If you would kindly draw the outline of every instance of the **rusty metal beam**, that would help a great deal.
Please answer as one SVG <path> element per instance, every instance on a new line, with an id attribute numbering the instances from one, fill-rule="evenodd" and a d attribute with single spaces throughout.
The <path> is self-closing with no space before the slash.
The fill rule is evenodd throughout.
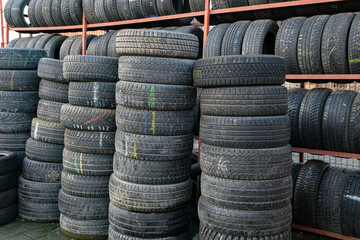
<path id="1" fill-rule="evenodd" d="M 345 240 L 360 240 L 359 238 L 357 238 L 349 236 L 345 236 L 340 234 L 329 232 L 322 230 L 308 227 L 295 224 L 292 224 L 291 227 L 298 230 L 312 233 L 338 239 Z"/>
<path id="2" fill-rule="evenodd" d="M 360 159 L 360 154 L 351 153 L 339 152 L 323 150 L 311 149 L 295 147 L 292 147 L 292 151 L 294 152 L 303 153 L 307 153 L 315 155 L 326 155 L 335 157 L 346 158 L 351 158 Z"/>
<path id="3" fill-rule="evenodd" d="M 82 21 L 82 55 L 86 55 L 86 54 L 87 48 L 86 50 L 87 42 L 86 40 L 87 36 L 87 24 L 84 12 L 83 14 Z"/>
<path id="4" fill-rule="evenodd" d="M 290 74 L 291 75 L 286 75 L 286 79 L 289 80 L 360 80 L 360 74 L 315 74 L 311 75 L 303 74 L 296 75 Z"/>
<path id="5" fill-rule="evenodd" d="M 1 26 L 1 46 L 2 48 L 5 47 L 5 43 L 4 28 L 3 10 L 3 5 L 2 0 L 0 0 L 0 10 Z"/>

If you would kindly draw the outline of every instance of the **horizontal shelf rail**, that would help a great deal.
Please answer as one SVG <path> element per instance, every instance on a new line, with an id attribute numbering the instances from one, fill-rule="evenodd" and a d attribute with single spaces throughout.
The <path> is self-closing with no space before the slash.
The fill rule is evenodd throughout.
<path id="1" fill-rule="evenodd" d="M 300 0 L 296 1 L 291 1 L 275 3 L 247 6 L 231 8 L 212 10 L 210 12 L 211 15 L 240 12 L 253 11 L 268 9 L 282 8 L 287 7 L 292 7 L 325 3 L 339 2 L 348 1 L 346 0 Z M 194 12 L 163 16 L 146 18 L 120 21 L 103 23 L 88 24 L 87 27 L 89 29 L 93 29 L 111 27 L 151 22 L 171 20 L 192 17 L 205 16 L 205 11 L 201 11 L 197 12 Z M 83 25 L 73 25 L 71 26 L 64 26 L 42 27 L 31 27 L 9 28 L 12 30 L 22 32 L 29 32 L 34 31 L 39 32 L 43 31 L 47 32 L 52 31 L 68 31 L 75 30 L 81 31 Z"/>
<path id="2" fill-rule="evenodd" d="M 292 151 L 294 152 L 301 153 L 307 153 L 315 155 L 326 155 L 335 157 L 346 158 L 351 158 L 360 159 L 360 154 L 351 153 L 339 152 L 323 150 L 311 149 L 295 147 L 292 147 Z"/>
<path id="3" fill-rule="evenodd" d="M 295 74 L 288 74 L 290 75 L 286 75 L 286 79 L 289 80 L 360 80 L 360 74 Z"/>
<path id="4" fill-rule="evenodd" d="M 330 232 L 318 229 L 308 227 L 300 225 L 294 224 L 293 224 L 290 226 L 294 229 L 298 230 L 312 233 L 329 237 L 338 239 L 347 240 L 360 240 L 359 238 L 352 237 Z"/>

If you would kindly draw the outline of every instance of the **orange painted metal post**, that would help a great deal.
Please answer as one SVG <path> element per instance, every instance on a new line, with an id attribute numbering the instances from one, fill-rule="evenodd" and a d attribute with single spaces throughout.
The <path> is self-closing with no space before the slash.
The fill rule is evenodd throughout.
<path id="1" fill-rule="evenodd" d="M 7 23 L 5 23 L 6 29 L 6 46 L 9 42 L 9 27 Z"/>
<path id="2" fill-rule="evenodd" d="M 5 47 L 5 43 L 4 28 L 3 10 L 3 7 L 2 0 L 0 0 L 0 10 L 1 26 L 1 47 Z"/>
<path id="3" fill-rule="evenodd" d="M 20 32 L 19 34 L 19 38 L 22 38 L 22 34 Z"/>
<path id="4" fill-rule="evenodd" d="M 86 55 L 86 48 L 87 44 L 86 40 L 87 34 L 87 24 L 84 12 L 83 14 L 83 18 L 82 22 L 83 20 L 82 27 L 82 55 Z"/>
<path id="5" fill-rule="evenodd" d="M 210 22 L 210 0 L 205 0 L 205 5 L 204 22 L 204 33 L 203 42 L 204 40 L 203 46 L 205 49 L 205 44 L 207 36 L 209 32 Z"/>

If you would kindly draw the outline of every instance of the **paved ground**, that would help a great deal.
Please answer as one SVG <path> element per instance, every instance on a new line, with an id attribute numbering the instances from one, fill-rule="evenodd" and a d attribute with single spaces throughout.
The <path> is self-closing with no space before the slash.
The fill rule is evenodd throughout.
<path id="1" fill-rule="evenodd" d="M 68 240 L 71 239 L 61 234 L 59 228 L 59 224 L 45 224 L 33 223 L 29 222 L 19 219 L 4 226 L 0 226 L 0 240 Z M 320 237 L 312 234 L 303 233 L 299 231 L 293 231 L 293 240 L 330 240 L 331 238 Z M 190 227 L 190 235 L 194 235 L 198 231 L 197 226 L 192 224 Z"/>

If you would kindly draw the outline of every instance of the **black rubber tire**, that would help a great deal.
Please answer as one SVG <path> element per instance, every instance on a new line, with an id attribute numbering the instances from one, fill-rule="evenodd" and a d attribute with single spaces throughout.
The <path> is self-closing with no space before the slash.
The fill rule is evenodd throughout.
<path id="1" fill-rule="evenodd" d="M 307 92 L 302 101 L 300 109 L 299 118 L 299 134 L 300 140 L 302 147 L 308 148 L 319 149 L 323 149 L 322 138 L 322 130 L 323 112 L 326 101 L 329 96 L 333 91 L 331 89 L 323 88 L 316 88 Z"/>
<path id="2" fill-rule="evenodd" d="M 0 112 L 0 132 L 5 133 L 15 133 L 28 132 L 31 130 L 31 126 L 32 118 L 36 117 L 36 113 L 18 113 Z"/>
<path id="3" fill-rule="evenodd" d="M 58 203 L 61 214 L 70 218 L 78 220 L 103 220 L 108 218 L 109 200 L 108 198 L 88 198 L 72 196 L 67 194 L 60 190 L 59 195 L 59 201 Z"/>
<path id="4" fill-rule="evenodd" d="M 38 119 L 39 118 L 34 118 L 32 122 L 31 131 L 31 137 L 36 140 L 48 143 L 50 143 L 62 145 L 64 144 L 64 128 L 60 123 L 50 122 Z"/>
<path id="5" fill-rule="evenodd" d="M 65 103 L 61 103 L 52 101 L 44 100 L 40 99 L 39 103 L 38 104 L 37 117 L 42 120 L 46 121 L 59 123 L 61 122 L 60 119 L 61 108 L 64 104 Z"/>
<path id="6" fill-rule="evenodd" d="M 97 46 L 95 52 L 97 56 L 107 56 L 107 52 L 110 38 L 113 37 L 111 36 L 117 33 L 115 31 L 111 31 L 101 36 L 97 44 Z"/>
<path id="7" fill-rule="evenodd" d="M 18 173 L 16 172 L 9 172 L 4 175 L 1 175 L 0 178 L 0 192 L 4 192 L 16 187 L 17 185 L 17 181 Z"/>
<path id="8" fill-rule="evenodd" d="M 235 55 L 241 55 L 242 53 L 242 46 L 245 33 L 251 22 L 249 21 L 239 21 L 230 25 L 230 26 L 225 33 L 222 39 L 221 53 L 220 55 L 222 56 Z"/>
<path id="9" fill-rule="evenodd" d="M 122 17 L 118 14 L 116 4 L 117 6 L 117 1 L 115 0 L 105 0 L 104 2 L 105 6 L 105 10 L 106 14 L 110 21 L 111 22 L 117 21 L 121 21 L 122 19 Z"/>
<path id="10" fill-rule="evenodd" d="M 57 0 L 47 0 L 42 2 L 42 7 L 41 11 L 43 19 L 47 26 L 56 26 L 56 24 L 53 18 L 52 11 L 52 6 L 54 1 L 59 1 Z"/>
<path id="11" fill-rule="evenodd" d="M 173 30 L 176 32 L 189 33 L 194 35 L 198 38 L 199 44 L 199 51 L 197 59 L 198 59 L 202 58 L 203 48 L 203 30 L 200 28 L 196 26 L 191 26 L 185 26 L 179 27 Z"/>
<path id="12" fill-rule="evenodd" d="M 176 210 L 181 209 L 187 206 L 191 198 L 192 184 L 189 177 L 187 181 L 173 184 L 159 185 L 137 184 L 120 180 L 114 175 L 110 176 L 109 189 L 110 201 L 115 206 L 128 211 L 146 213 L 156 213 L 176 211 Z"/>
<path id="13" fill-rule="evenodd" d="M 107 52 L 107 56 L 110 57 L 114 57 L 119 58 L 120 56 L 116 51 L 116 43 L 117 33 L 120 31 L 115 31 L 115 32 L 110 39 L 108 45 Z"/>
<path id="14" fill-rule="evenodd" d="M 38 102 L 39 98 L 38 96 L 38 92 L 33 91 L 29 92 L 11 91 L 1 91 L 0 94 L 0 111 L 3 112 L 24 113 L 32 113 L 36 112 Z"/>
<path id="15" fill-rule="evenodd" d="M 32 222 L 47 223 L 55 223 L 59 221 L 60 213 L 58 208 L 58 204 L 54 203 L 49 204 L 35 203 L 19 200 L 18 203 L 18 211 L 19 217 L 27 220 Z"/>
<path id="16" fill-rule="evenodd" d="M 287 231 L 275 235 L 267 236 L 254 237 L 238 236 L 233 236 L 228 234 L 220 233 L 204 226 L 203 224 L 200 224 L 200 237 L 195 236 L 192 240 L 198 240 L 202 239 L 213 240 L 219 240 L 223 239 L 232 240 L 237 240 L 241 237 L 241 240 L 260 240 L 264 239 L 271 240 L 288 240 L 292 239 L 292 235 L 290 227 Z"/>
<path id="17" fill-rule="evenodd" d="M 5 208 L 0 209 L 0 226 L 4 225 L 13 221 L 17 218 L 17 205 L 15 204 L 13 204 Z"/>
<path id="18" fill-rule="evenodd" d="M 51 14 L 52 14 L 55 25 L 56 26 L 65 26 L 66 24 L 62 17 L 61 12 L 61 0 L 53 0 L 51 10 Z"/>
<path id="19" fill-rule="evenodd" d="M 256 20 L 251 23 L 248 27 L 246 31 L 243 39 L 242 52 L 243 55 L 266 54 L 275 54 L 275 42 L 277 33 L 279 28 L 276 22 L 272 20 Z"/>
<path id="20" fill-rule="evenodd" d="M 60 56 L 60 60 L 64 60 L 65 56 L 70 55 L 70 52 L 72 45 L 76 39 L 81 38 L 81 36 L 77 35 L 73 35 L 75 36 L 68 37 L 63 43 L 60 48 L 60 53 L 59 51 Z"/>
<path id="21" fill-rule="evenodd" d="M 40 27 L 40 26 L 36 19 L 36 12 L 35 14 L 36 8 L 36 4 L 38 0 L 30 0 L 28 7 L 28 18 L 31 26 L 34 27 Z"/>
<path id="22" fill-rule="evenodd" d="M 286 72 L 289 74 L 300 74 L 299 66 L 298 65 L 297 48 L 298 38 L 301 27 L 307 18 L 303 17 L 294 17 L 283 21 L 280 27 L 276 37 L 275 48 L 275 54 L 284 58 L 286 65 Z"/>
<path id="23" fill-rule="evenodd" d="M 69 91 L 68 95 L 69 103 L 76 106 L 92 107 L 97 108 L 114 109 L 116 108 L 115 95 L 116 83 L 96 82 L 71 82 L 69 85 Z"/>
<path id="24" fill-rule="evenodd" d="M 71 238 L 80 239 L 90 239 L 94 240 L 96 239 L 100 240 L 107 239 L 108 234 L 109 224 L 108 219 L 98 220 L 78 220 L 67 217 L 61 213 L 60 218 L 60 231 L 65 235 Z"/>
<path id="25" fill-rule="evenodd" d="M 277 116 L 255 117 L 227 117 L 202 115 L 200 126 L 200 135 L 203 143 L 215 146 L 221 147 L 240 148 L 251 149 L 274 148 L 289 145 L 291 131 L 290 126 L 290 120 L 287 115 Z"/>
<path id="26" fill-rule="evenodd" d="M 168 58 L 128 56 L 123 56 L 119 58 L 118 75 L 118 79 L 125 81 L 147 83 L 163 84 L 180 85 L 193 85 L 193 68 L 195 61 L 191 60 Z"/>
<path id="27" fill-rule="evenodd" d="M 1 209 L 5 208 L 13 204 L 16 204 L 17 200 L 17 189 L 15 188 L 13 188 L 7 191 L 3 192 L 0 193 L 0 211 L 1 213 Z"/>
<path id="28" fill-rule="evenodd" d="M 2 149 L 4 151 L 18 152 L 22 152 L 25 151 L 25 147 L 27 139 L 31 136 L 30 135 L 27 131 L 26 133 L 0 133 L 0 149 Z"/>
<path id="29" fill-rule="evenodd" d="M 201 196 L 202 200 L 210 204 L 224 208 L 229 209 L 249 211 L 262 211 L 283 208 L 291 204 L 292 190 L 292 180 L 289 175 L 285 177 L 271 180 L 232 180 L 214 177 L 203 174 L 201 176 Z"/>
<path id="30" fill-rule="evenodd" d="M 27 70 L 23 71 L 19 70 L 15 71 L 11 70 L 0 70 L 0 91 L 37 91 L 38 89 L 39 84 L 40 80 L 37 75 L 37 71 L 35 70 Z"/>
<path id="31" fill-rule="evenodd" d="M 31 181 L 26 179 L 22 176 L 20 176 L 18 180 L 18 196 L 20 200 L 28 202 L 37 203 L 48 204 L 52 203 L 56 204 L 58 201 L 58 194 L 61 188 L 61 184 L 59 183 L 48 183 Z"/>
<path id="32" fill-rule="evenodd" d="M 159 239 L 178 235 L 186 231 L 188 228 L 190 217 L 188 208 L 181 209 L 176 211 L 163 213 L 142 213 L 126 211 L 116 207 L 110 202 L 109 211 L 109 216 L 110 228 L 119 233 L 126 235 L 130 237 L 139 238 L 144 238 Z"/>
<path id="33" fill-rule="evenodd" d="M 82 0 L 72 0 L 69 2 L 70 12 L 70 16 L 75 25 L 81 25 L 82 23 L 82 15 L 83 11 L 82 6 Z"/>
<path id="34" fill-rule="evenodd" d="M 113 132 L 116 130 L 115 119 L 115 110 L 111 109 L 104 109 L 94 108 L 75 106 L 68 104 L 64 104 L 61 109 L 61 123 L 65 128 L 80 131 L 92 131 Z"/>
<path id="35" fill-rule="evenodd" d="M 115 150 L 114 143 L 115 136 L 115 132 L 100 132 L 78 131 L 71 130 L 65 129 L 65 147 L 72 151 L 79 152 L 87 153 L 102 154 L 113 154 Z"/>
<path id="36" fill-rule="evenodd" d="M 98 36 L 97 36 L 91 40 L 87 48 L 87 50 L 86 55 L 90 55 L 95 56 L 99 41 L 102 36 L 102 35 Z"/>
<path id="37" fill-rule="evenodd" d="M 360 48 L 359 46 L 360 40 L 358 37 L 360 34 L 360 15 L 356 15 L 353 20 L 351 26 L 349 33 L 348 40 L 348 51 L 347 49 L 348 58 L 349 70 L 351 74 L 359 74 L 360 72 L 360 60 L 359 62 L 360 56 Z M 355 2 L 351 0 L 350 4 L 355 4 Z"/>
<path id="38" fill-rule="evenodd" d="M 321 47 L 322 64 L 325 74 L 349 74 L 348 57 L 347 51 L 348 47 L 348 40 L 351 24 L 355 16 L 355 13 L 339 13 L 341 14 L 332 15 L 328 20 L 325 26 L 323 33 Z"/>
<path id="39" fill-rule="evenodd" d="M 323 112 L 322 127 L 322 136 L 323 146 L 325 150 L 337 151 L 346 152 L 351 152 L 350 143 L 350 139 L 349 126 L 351 114 L 351 110 L 354 100 L 358 93 L 357 91 L 349 90 L 339 90 L 341 91 L 336 91 L 329 95 L 326 101 Z"/>
<path id="40" fill-rule="evenodd" d="M 316 216 L 316 209 L 320 182 L 325 171 L 329 166 L 329 164 L 319 160 L 308 160 L 300 170 L 295 186 L 294 197 L 294 204 L 293 208 L 294 212 L 294 217 L 296 222 L 302 225 L 310 227 L 317 227 Z"/>
<path id="41" fill-rule="evenodd" d="M 145 12 L 144 12 L 142 7 L 141 4 L 142 1 L 138 0 L 140 1 L 129 1 L 129 7 L 130 13 L 133 19 L 137 19 L 146 18 Z M 164 2 L 164 0 L 160 0 L 160 2 Z M 94 0 L 96 1 L 98 0 Z M 156 5 L 156 2 L 155 3 Z"/>
<path id="42" fill-rule="evenodd" d="M 64 19 L 65 24 L 69 26 L 71 25 L 75 25 L 75 24 L 71 16 L 70 11 L 70 4 L 71 0 L 61 0 L 61 14 L 63 21 Z"/>
<path id="43" fill-rule="evenodd" d="M 12 152 L 5 151 L 1 151 L 0 154 L 0 176 L 3 175 L 13 172 L 18 169 L 17 158 L 16 154 Z"/>
<path id="44" fill-rule="evenodd" d="M 25 38 L 18 38 L 18 41 L 14 44 L 13 48 L 18 48 L 18 49 L 25 45 L 26 46 L 28 42 L 28 38 L 24 37 Z"/>
<path id="45" fill-rule="evenodd" d="M 40 59 L 47 56 L 45 50 L 35 49 L 19 49 L 5 48 L 1 48 L 0 51 L 0 69 L 3 70 L 36 70 Z"/>
<path id="46" fill-rule="evenodd" d="M 163 136 L 141 135 L 124 132 L 118 129 L 116 133 L 115 145 L 116 151 L 121 156 L 133 159 L 143 160 L 150 161 L 174 161 L 182 159 L 187 159 L 191 157 L 193 145 L 193 137 L 192 133 L 190 134 L 178 136 Z M 163 153 L 166 148 L 166 154 Z"/>
<path id="47" fill-rule="evenodd" d="M 35 140 L 31 138 L 29 138 L 26 143 L 26 156 L 30 159 L 37 161 L 43 162 L 58 163 L 62 163 L 63 149 L 63 145 L 62 145 L 47 143 Z"/>
<path id="48" fill-rule="evenodd" d="M 291 146 L 287 145 L 279 148 L 257 149 L 247 149 L 225 148 L 212 146 L 202 143 L 200 149 L 200 162 L 202 173 L 212 176 L 225 179 L 240 180 L 267 180 L 281 178 L 288 176 L 290 174 L 292 161 Z"/>
<path id="49" fill-rule="evenodd" d="M 57 35 L 47 34 L 43 34 L 42 37 L 37 40 L 34 47 L 36 49 L 44 49 L 45 46 L 48 41 L 55 36 Z M 37 0 L 39 1 L 41 0 Z"/>
<path id="50" fill-rule="evenodd" d="M 119 130 L 131 133 L 147 135 L 162 136 L 182 135 L 192 133 L 194 124 L 194 110 L 174 111 L 163 111 L 141 110 L 123 107 L 118 104 L 116 111 L 116 125 Z"/>
<path id="51" fill-rule="evenodd" d="M 105 23 L 110 21 L 107 15 L 105 8 L 105 1 L 103 0 L 94 0 L 94 7 L 95 13 L 97 17 L 97 19 L 101 22 Z"/>
<path id="52" fill-rule="evenodd" d="M 22 48 L 23 49 L 27 48 L 28 43 L 29 45 L 30 40 L 32 40 L 32 37 L 27 37 L 23 38 L 23 41 L 22 41 L 20 46 L 17 46 L 17 48 Z"/>
<path id="53" fill-rule="evenodd" d="M 53 163 L 34 161 L 27 158 L 24 158 L 23 165 L 23 178 L 33 181 L 37 182 L 50 183 L 60 183 L 61 177 L 62 168 L 63 168 L 61 163 Z"/>
<path id="54" fill-rule="evenodd" d="M 201 196 L 198 204 L 199 216 L 202 225 L 217 232 L 235 236 L 259 237 L 279 234 L 289 230 L 292 216 L 291 205 L 285 207 L 272 210 L 258 211 L 250 211 L 221 208 L 206 202 Z"/>
<path id="55" fill-rule="evenodd" d="M 205 115 L 222 116 L 260 116 L 283 115 L 287 113 L 287 101 L 288 97 L 287 88 L 280 86 L 266 86 L 262 87 L 256 86 L 258 87 L 238 87 L 216 88 L 206 88 L 201 91 L 201 113 Z"/>
<path id="56" fill-rule="evenodd" d="M 15 0 L 8 0 L 5 5 L 4 8 L 4 15 L 6 22 L 7 23 L 9 27 L 16 27 L 12 19 L 11 12 L 12 6 Z"/>
<path id="57" fill-rule="evenodd" d="M 172 161 L 145 161 L 141 160 L 122 157 L 119 153 L 115 152 L 114 159 L 114 175 L 119 179 L 130 183 L 141 184 L 154 185 L 173 184 L 183 182 L 187 180 L 190 176 L 191 162 L 190 158 Z"/>
<path id="58" fill-rule="evenodd" d="M 182 13 L 184 9 L 184 2 L 180 1 L 161 0 L 157 1 L 156 2 L 156 6 L 158 13 L 158 15 L 162 16 L 167 15 L 172 15 Z"/>
<path id="59" fill-rule="evenodd" d="M 43 14 L 43 10 L 42 9 L 44 4 L 45 3 L 43 2 L 47 0 L 37 0 L 35 7 L 35 14 L 36 20 L 40 26 L 41 27 L 48 27 L 46 22 L 45 21 Z"/>
<path id="60" fill-rule="evenodd" d="M 214 57 L 219 56 L 221 56 L 222 46 L 224 36 L 231 24 L 220 24 L 211 29 L 208 36 L 206 39 L 204 51 L 204 58 Z"/>
<path id="61" fill-rule="evenodd" d="M 360 151 L 360 140 L 358 137 L 360 133 L 360 123 L 359 125 L 360 117 L 360 113 L 358 110 L 360 107 L 360 94 L 358 94 L 355 98 L 351 107 L 351 110 L 349 124 L 349 136 L 350 148 L 352 153 L 359 153 Z"/>
<path id="62" fill-rule="evenodd" d="M 290 89 L 288 92 L 288 109 L 287 113 L 290 119 L 291 123 L 291 138 L 290 142 L 291 146 L 296 147 L 301 147 L 300 135 L 299 130 L 299 117 L 301 105 L 303 99 L 308 91 L 308 89 L 298 88 L 300 89 Z"/>
<path id="63" fill-rule="evenodd" d="M 132 237 L 127 235 L 122 234 L 118 232 L 116 232 L 110 225 L 109 230 L 109 240 L 142 240 L 143 238 Z M 188 239 L 188 237 L 189 237 L 187 232 L 181 234 L 180 235 L 167 237 L 161 238 L 156 238 L 156 240 L 181 240 Z"/>
<path id="64" fill-rule="evenodd" d="M 330 231 L 335 233 L 342 234 L 341 217 L 341 205 L 346 183 L 350 175 L 350 171 L 346 169 L 339 168 L 335 168 L 330 167 L 324 173 L 320 183 L 317 202 L 316 217 L 316 221 L 319 228 L 326 231 Z"/>
<path id="65" fill-rule="evenodd" d="M 357 172 L 352 172 L 346 184 L 345 189 L 343 195 L 341 207 L 341 220 L 342 230 L 343 234 L 349 236 L 360 237 L 359 221 L 358 216 L 360 209 L 360 204 L 357 200 L 360 195 L 360 190 L 359 186 L 360 182 L 360 171 L 355 171 Z"/>
<path id="66" fill-rule="evenodd" d="M 130 12 L 129 5 L 129 0 L 118 0 L 116 3 L 116 5 L 117 11 L 120 17 L 124 20 L 129 20 L 133 19 Z"/>
<path id="67" fill-rule="evenodd" d="M 63 169 L 70 173 L 91 176 L 110 176 L 113 171 L 113 155 L 109 155 L 91 154 L 75 152 L 71 151 L 64 147 L 63 156 Z"/>
<path id="68" fill-rule="evenodd" d="M 279 85 L 284 84 L 286 72 L 284 60 L 278 56 L 266 56 L 262 55 L 248 56 L 243 56 L 239 55 L 237 56 L 226 56 L 203 59 L 197 60 L 194 66 L 194 85 L 197 87 L 203 87 L 207 88 L 212 87 L 218 87 L 225 86 L 223 87 L 253 85 Z"/>
<path id="69" fill-rule="evenodd" d="M 55 36 L 49 40 L 46 44 L 44 48 L 44 50 L 47 52 L 47 56 L 50 58 L 59 59 L 60 54 L 60 50 L 62 43 L 69 37 L 63 36 Z"/>
<path id="70" fill-rule="evenodd" d="M 117 34 L 116 47 L 119 55 L 142 56 L 165 57 L 173 58 L 196 59 L 198 55 L 199 47 L 198 38 L 191 34 L 189 34 L 171 31 L 155 30 L 150 30 L 135 29 L 131 30 L 122 30 Z"/>
<path id="71" fill-rule="evenodd" d="M 123 81 L 119 81 L 116 86 L 116 103 L 126 107 L 138 109 L 158 111 L 168 111 L 189 110 L 195 108 L 196 96 L 196 88 L 191 86 L 171 85 L 150 84 L 146 83 L 135 83 Z"/>
<path id="72" fill-rule="evenodd" d="M 297 47 L 298 64 L 301 74 L 319 74 L 324 73 L 321 60 L 321 47 L 323 31 L 327 21 L 328 21 L 329 17 L 328 15 L 320 15 L 311 17 L 305 20 L 300 30 Z"/>
<path id="73" fill-rule="evenodd" d="M 118 73 L 118 59 L 116 58 L 105 57 L 95 56 L 67 56 L 64 60 L 63 70 L 64 78 L 69 81 L 78 81 L 101 82 L 117 82 L 118 80 L 117 71 Z"/>
<path id="74" fill-rule="evenodd" d="M 39 97 L 42 99 L 57 102 L 63 103 L 67 103 L 68 101 L 68 90 L 69 84 L 50 81 L 42 79 L 40 82 L 39 89 Z"/>
<path id="75" fill-rule="evenodd" d="M 63 61 L 49 58 L 42 58 L 39 63 L 38 70 L 38 76 L 42 79 L 58 82 L 63 83 L 67 83 L 63 76 L 63 70 L 62 72 L 63 65 Z"/>
<path id="76" fill-rule="evenodd" d="M 14 48 L 14 47 L 19 40 L 19 38 L 18 38 L 11 40 L 6 46 L 6 48 Z"/>
<path id="77" fill-rule="evenodd" d="M 100 19 L 98 19 L 95 12 L 94 5 L 95 0 L 83 0 L 82 5 L 84 14 L 85 14 L 86 19 L 88 23 L 92 24 L 96 23 L 100 23 L 101 22 Z M 115 7 L 114 5 L 113 7 Z"/>
<path id="78" fill-rule="evenodd" d="M 26 22 L 24 14 L 24 10 L 26 6 L 27 5 L 28 5 L 30 0 L 15 0 L 12 5 L 11 8 L 11 16 L 12 20 L 16 27 L 30 27 L 28 23 Z"/>
<path id="79" fill-rule="evenodd" d="M 43 35 L 38 35 L 36 36 L 31 38 L 27 44 L 25 48 L 34 48 L 36 44 L 37 41 L 41 38 L 42 38 Z"/>
<path id="80" fill-rule="evenodd" d="M 295 192 L 295 189 L 298 176 L 301 169 L 304 164 L 303 162 L 293 162 L 291 171 L 292 181 L 293 189 L 293 193 Z M 294 195 L 293 195 L 291 201 L 292 206 L 294 206 Z M 293 223 L 295 223 L 294 214 L 293 215 Z"/>
<path id="81" fill-rule="evenodd" d="M 63 192 L 70 195 L 74 196 L 90 198 L 109 198 L 109 182 L 110 176 L 89 176 L 70 173 L 66 172 L 67 171 L 62 171 L 61 178 L 61 187 Z"/>
<path id="82" fill-rule="evenodd" d="M 199 135 L 200 127 L 200 120 L 201 116 L 200 107 L 200 102 L 201 88 L 197 88 L 196 103 L 195 102 L 194 112 L 195 116 L 194 121 L 194 125 L 193 132 L 195 136 L 197 136 Z"/>
<path id="83" fill-rule="evenodd" d="M 82 37 L 80 36 L 79 38 L 75 39 L 72 45 L 71 46 L 70 51 L 70 55 L 82 55 Z M 95 38 L 95 35 L 87 35 L 86 38 L 86 49 L 93 38 Z"/>

